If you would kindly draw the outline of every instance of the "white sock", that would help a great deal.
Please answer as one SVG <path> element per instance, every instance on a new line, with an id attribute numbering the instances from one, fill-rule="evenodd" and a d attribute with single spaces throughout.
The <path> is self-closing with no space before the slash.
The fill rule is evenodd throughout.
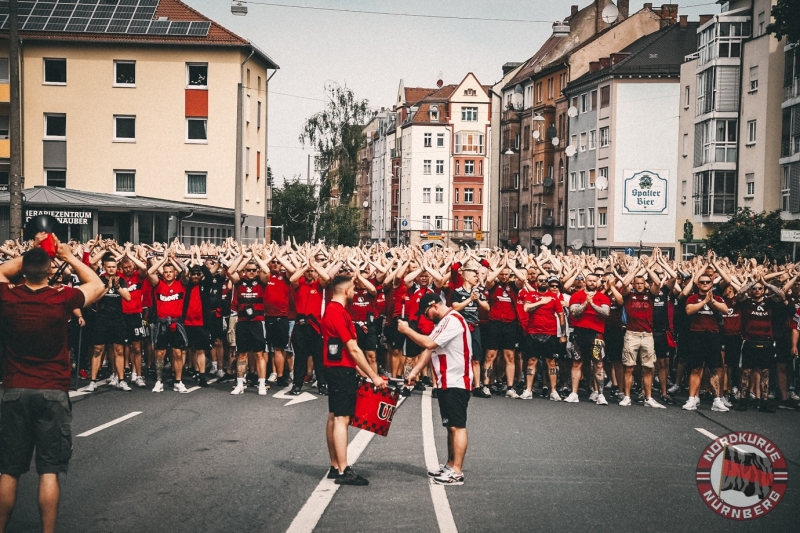
<path id="1" fill-rule="evenodd" d="M 134 372 L 132 372 L 131 377 L 131 381 L 135 381 L 137 378 L 138 377 L 136 373 Z"/>
<path id="2" fill-rule="evenodd" d="M 245 382 L 245 378 L 241 378 L 237 377 L 237 386 L 242 387 L 243 387 Z"/>
<path id="3" fill-rule="evenodd" d="M 265 378 L 260 378 L 258 379 L 259 387 L 265 386 Z"/>
<path id="4" fill-rule="evenodd" d="M 217 371 L 218 367 L 218 365 L 216 361 L 213 361 L 212 364 L 212 372 L 213 372 Z"/>

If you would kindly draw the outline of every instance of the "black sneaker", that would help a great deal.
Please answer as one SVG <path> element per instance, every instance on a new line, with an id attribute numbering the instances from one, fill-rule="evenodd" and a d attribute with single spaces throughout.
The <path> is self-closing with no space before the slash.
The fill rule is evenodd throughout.
<path id="1" fill-rule="evenodd" d="M 318 386 L 318 394 L 322 396 L 327 396 L 328 394 L 328 388 L 326 384 L 322 384 Z"/>
<path id="2" fill-rule="evenodd" d="M 413 390 L 418 391 L 425 391 L 426 389 L 425 384 L 424 384 L 420 381 L 419 381 L 414 385 Z"/>
<path id="3" fill-rule="evenodd" d="M 285 387 L 289 385 L 289 380 L 284 376 L 282 376 L 277 379 L 276 385 L 281 387 Z"/>
<path id="4" fill-rule="evenodd" d="M 541 397 L 544 398 L 548 398 L 550 393 L 550 390 L 548 386 L 543 386 L 542 388 Z"/>
<path id="5" fill-rule="evenodd" d="M 403 387 L 401 394 L 404 397 L 410 397 L 412 392 L 408 387 Z"/>
<path id="6" fill-rule="evenodd" d="M 426 386 L 432 387 L 433 385 L 431 378 L 428 376 L 423 376 L 420 380 L 421 383 Z"/>
<path id="7" fill-rule="evenodd" d="M 335 478 L 335 484 L 340 485 L 344 485 L 365 486 L 369 484 L 369 481 L 365 478 L 356 474 L 350 466 L 345 468 L 343 473 L 339 475 Z"/>
<path id="8" fill-rule="evenodd" d="M 496 384 L 491 386 L 490 389 L 492 394 L 500 395 L 505 394 L 508 388 L 506 384 L 502 383 L 498 383 Z"/>
<path id="9" fill-rule="evenodd" d="M 785 399 L 787 400 L 782 400 L 778 405 L 779 408 L 784 409 L 795 409 L 797 405 L 797 403 L 789 398 Z"/>
<path id="10" fill-rule="evenodd" d="M 327 475 L 327 479 L 337 479 L 340 475 L 337 468 L 332 466 L 331 466 Z"/>
<path id="11" fill-rule="evenodd" d="M 488 392 L 488 388 L 484 386 L 483 386 L 473 389 L 472 394 L 474 397 L 483 398 L 491 398 L 491 394 Z"/>
<path id="12" fill-rule="evenodd" d="M 676 403 L 675 402 L 674 398 L 668 393 L 666 395 L 662 395 L 660 398 L 661 403 L 672 404 Z"/>
<path id="13" fill-rule="evenodd" d="M 433 388 L 431 392 L 432 399 L 433 398 L 438 398 L 438 388 Z"/>
<path id="14" fill-rule="evenodd" d="M 747 410 L 748 406 L 748 402 L 747 398 L 743 398 L 738 400 L 736 404 L 735 410 L 738 412 L 742 412 Z"/>
<path id="15" fill-rule="evenodd" d="M 293 395 L 296 396 L 301 394 L 302 392 L 302 388 L 296 385 L 293 385 L 292 389 L 288 392 L 289 395 Z"/>
<path id="16" fill-rule="evenodd" d="M 759 411 L 769 413 L 776 413 L 776 407 L 773 401 L 769 400 L 761 400 L 759 407 Z"/>
<path id="17" fill-rule="evenodd" d="M 197 382 L 198 386 L 203 387 L 209 387 L 209 385 L 205 376 L 203 375 L 199 375 L 198 379 L 197 377 Z"/>

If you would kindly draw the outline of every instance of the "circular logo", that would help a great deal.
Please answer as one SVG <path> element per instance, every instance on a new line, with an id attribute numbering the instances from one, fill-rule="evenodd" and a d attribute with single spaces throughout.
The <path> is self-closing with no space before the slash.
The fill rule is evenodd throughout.
<path id="1" fill-rule="evenodd" d="M 785 458 L 776 445 L 761 435 L 750 432 L 734 432 L 721 436 L 704 449 L 697 464 L 696 481 L 699 493 L 704 503 L 719 515 L 732 520 L 750 520 L 762 517 L 774 509 L 781 500 L 786 490 L 787 482 L 787 466 Z"/>

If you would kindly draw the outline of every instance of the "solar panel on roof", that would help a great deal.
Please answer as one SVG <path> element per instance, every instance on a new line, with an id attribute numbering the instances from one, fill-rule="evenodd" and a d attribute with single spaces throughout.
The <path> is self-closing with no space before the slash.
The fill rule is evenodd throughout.
<path id="1" fill-rule="evenodd" d="M 150 26 L 147 33 L 150 34 L 154 34 L 161 35 L 166 34 L 170 24 L 170 21 L 164 21 L 156 20 L 151 22 Z"/>
<path id="2" fill-rule="evenodd" d="M 116 9 L 112 18 L 115 19 L 125 19 L 130 20 L 132 17 L 134 11 L 134 7 L 126 6 L 121 6 Z"/>
<path id="3" fill-rule="evenodd" d="M 27 21 L 24 29 L 32 31 L 43 30 L 48 18 L 44 17 L 29 17 L 28 21 Z"/>
<path id="4" fill-rule="evenodd" d="M 70 17 L 75 9 L 75 4 L 67 4 L 59 3 L 55 8 L 51 16 L 60 17 Z"/>
<path id="5" fill-rule="evenodd" d="M 126 33 L 128 26 L 130 22 L 129 20 L 112 20 L 108 26 L 106 30 L 107 33 Z"/>
<path id="6" fill-rule="evenodd" d="M 188 32 L 190 24 L 189 22 L 173 21 L 170 26 L 168 33 L 170 35 L 186 35 Z"/>
<path id="7" fill-rule="evenodd" d="M 45 31 L 64 31 L 69 19 L 65 17 L 51 17 L 45 27 Z"/>
<path id="8" fill-rule="evenodd" d="M 210 22 L 192 22 L 188 31 L 188 35 L 193 36 L 205 36 L 208 34 L 210 27 Z"/>
<path id="9" fill-rule="evenodd" d="M 100 32 L 100 33 L 104 32 L 110 20 L 111 19 L 102 19 L 92 18 L 87 26 L 85 31 L 90 32 Z"/>
<path id="10" fill-rule="evenodd" d="M 88 24 L 90 19 L 88 18 L 80 18 L 72 17 L 68 23 L 65 31 L 74 32 L 83 32 Z"/>
<path id="11" fill-rule="evenodd" d="M 127 32 L 129 34 L 146 34 L 150 23 L 150 21 L 142 20 L 133 20 L 130 25 Z"/>
<path id="12" fill-rule="evenodd" d="M 134 6 L 138 3 L 137 0 L 118 0 L 118 5 L 121 6 Z"/>

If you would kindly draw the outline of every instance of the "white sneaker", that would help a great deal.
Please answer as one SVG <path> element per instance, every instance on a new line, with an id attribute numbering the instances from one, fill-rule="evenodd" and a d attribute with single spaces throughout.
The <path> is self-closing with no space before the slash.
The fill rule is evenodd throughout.
<path id="1" fill-rule="evenodd" d="M 114 374 L 112 374 L 107 383 L 109 385 L 113 387 L 115 387 L 118 385 L 119 381 L 118 377 Z"/>
<path id="2" fill-rule="evenodd" d="M 608 405 L 608 403 L 604 395 L 603 394 L 599 394 L 601 395 L 598 395 L 596 402 L 597 405 Z"/>
<path id="3" fill-rule="evenodd" d="M 695 397 L 689 397 L 687 401 L 682 407 L 683 410 L 697 410 L 697 406 L 699 402 L 699 398 L 696 399 Z"/>
<path id="4" fill-rule="evenodd" d="M 159 379 L 152 390 L 153 393 L 160 393 L 164 391 L 164 388 L 162 383 Z"/>
<path id="5" fill-rule="evenodd" d="M 97 390 L 97 382 L 93 381 L 90 382 L 90 383 L 84 390 L 88 392 L 93 392 Z"/>
<path id="6" fill-rule="evenodd" d="M 122 380 L 121 382 L 120 380 L 116 387 L 118 390 L 127 391 L 131 391 L 131 390 L 130 386 L 125 382 L 127 381 Z"/>
<path id="7" fill-rule="evenodd" d="M 266 381 L 270 382 L 274 382 L 273 383 L 277 381 L 277 374 L 274 372 L 272 372 L 269 376 Z"/>
<path id="8" fill-rule="evenodd" d="M 651 397 L 645 400 L 644 405 L 646 407 L 665 409 L 666 407 L 661 404 Z"/>
<path id="9" fill-rule="evenodd" d="M 733 405 L 728 399 L 726 396 L 724 396 L 720 398 L 720 399 L 725 406 L 725 407 L 729 408 L 733 407 Z"/>
<path id="10" fill-rule="evenodd" d="M 610 381 L 605 384 L 604 389 L 611 389 L 613 385 L 613 383 L 614 382 Z"/>
<path id="11" fill-rule="evenodd" d="M 561 398 L 557 391 L 553 390 L 550 394 L 549 396 L 549 400 L 559 402 L 563 400 Z"/>
<path id="12" fill-rule="evenodd" d="M 217 377 L 219 378 L 223 378 L 225 375 L 225 371 L 221 369 L 219 369 L 216 373 Z"/>
<path id="13" fill-rule="evenodd" d="M 509 388 L 506 392 L 505 396 L 509 398 L 515 398 L 513 399 L 519 398 L 519 395 L 514 388 Z"/>
<path id="14" fill-rule="evenodd" d="M 182 382 L 176 382 L 174 385 L 174 391 L 180 393 L 186 393 L 190 392 L 188 390 Z"/>
<path id="15" fill-rule="evenodd" d="M 134 382 L 136 386 L 140 388 L 144 388 L 146 387 L 146 383 L 143 377 L 141 376 L 137 376 L 136 380 Z"/>
<path id="16" fill-rule="evenodd" d="M 676 392 L 680 391 L 680 385 L 678 384 L 674 384 L 673 386 L 668 389 L 668 393 L 673 394 L 678 393 Z"/>
<path id="17" fill-rule="evenodd" d="M 266 396 L 267 394 L 267 389 L 266 385 L 259 385 L 258 390 L 258 395 L 262 396 Z"/>
<path id="18" fill-rule="evenodd" d="M 235 395 L 239 395 L 244 394 L 244 387 L 243 385 L 237 384 L 230 394 Z"/>
<path id="19" fill-rule="evenodd" d="M 619 403 L 620 406 L 631 406 L 631 398 L 628 396 L 624 396 L 622 400 Z"/>
<path id="20" fill-rule="evenodd" d="M 526 390 L 524 390 L 521 395 L 518 396 L 519 399 L 527 400 L 531 400 L 533 397 L 532 391 Z"/>
<path id="21" fill-rule="evenodd" d="M 564 401 L 568 403 L 579 403 L 579 398 L 577 394 L 573 392 L 574 393 L 570 393 L 570 394 Z"/>
<path id="22" fill-rule="evenodd" d="M 594 391 L 590 394 L 589 399 L 590 401 L 595 402 L 597 401 L 598 395 L 599 395 L 597 391 Z"/>
<path id="23" fill-rule="evenodd" d="M 790 399 L 794 401 L 796 401 L 800 400 L 800 396 L 797 395 L 794 391 L 790 391 L 789 398 Z"/>
<path id="24" fill-rule="evenodd" d="M 721 398 L 718 397 L 714 399 L 711 410 L 713 411 L 724 412 L 728 412 L 729 408 L 724 404 Z"/>
<path id="25" fill-rule="evenodd" d="M 739 397 L 739 391 L 738 387 L 734 385 L 731 390 L 732 395 L 737 398 Z"/>

